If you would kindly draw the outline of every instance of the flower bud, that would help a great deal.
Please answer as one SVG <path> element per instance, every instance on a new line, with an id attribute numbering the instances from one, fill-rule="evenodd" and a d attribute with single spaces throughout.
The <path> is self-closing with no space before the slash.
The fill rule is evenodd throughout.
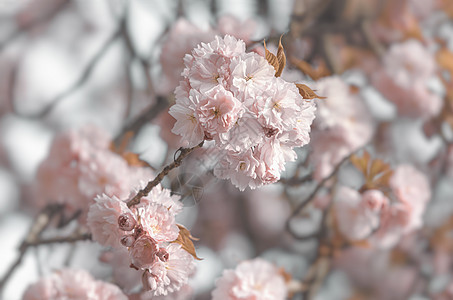
<path id="1" fill-rule="evenodd" d="M 165 262 L 167 261 L 169 257 L 169 253 L 167 252 L 165 248 L 160 248 L 157 253 L 156 255 L 158 256 L 161 261 Z"/>
<path id="2" fill-rule="evenodd" d="M 124 235 L 120 240 L 121 244 L 126 247 L 130 247 L 134 244 L 135 240 L 135 239 L 133 235 Z"/>
<path id="3" fill-rule="evenodd" d="M 129 231 L 133 230 L 136 225 L 136 221 L 132 214 L 130 213 L 124 213 L 118 217 L 118 224 L 120 229 L 124 231 Z"/>
<path id="4" fill-rule="evenodd" d="M 150 268 L 156 259 L 156 255 L 159 249 L 155 240 L 150 237 L 146 235 L 142 235 L 135 241 L 130 249 L 130 254 L 133 264 L 140 269 Z"/>

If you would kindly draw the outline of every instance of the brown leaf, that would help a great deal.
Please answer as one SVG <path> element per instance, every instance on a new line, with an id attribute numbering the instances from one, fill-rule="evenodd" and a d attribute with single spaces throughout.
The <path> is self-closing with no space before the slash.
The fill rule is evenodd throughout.
<path id="1" fill-rule="evenodd" d="M 351 156 L 350 160 L 353 165 L 361 172 L 365 175 L 367 174 L 369 161 L 369 157 L 364 155 L 365 156 L 360 157 L 354 154 L 354 155 Z M 366 150 L 365 153 L 367 153 Z"/>
<path id="2" fill-rule="evenodd" d="M 371 246 L 368 240 L 353 240 L 355 241 L 350 241 L 350 244 L 353 246 L 361 248 L 371 248 Z"/>
<path id="3" fill-rule="evenodd" d="M 279 69 L 279 65 L 277 57 L 273 54 L 267 49 L 265 41 L 264 40 L 265 58 L 268 62 L 270 64 L 273 66 L 276 72 L 277 73 Z"/>
<path id="4" fill-rule="evenodd" d="M 319 96 L 311 89 L 306 85 L 304 84 L 296 84 L 296 86 L 299 90 L 300 95 L 305 99 L 312 99 L 316 98 L 321 99 L 325 99 L 326 97 Z"/>
<path id="5" fill-rule="evenodd" d="M 129 166 L 133 166 L 140 167 L 149 166 L 148 163 L 140 159 L 138 154 L 131 152 L 125 152 L 120 155 L 125 159 Z"/>
<path id="6" fill-rule="evenodd" d="M 389 168 L 390 167 L 381 160 L 377 159 L 372 161 L 368 176 L 369 175 L 370 178 L 374 178 L 375 176 Z"/>
<path id="7" fill-rule="evenodd" d="M 118 145 L 116 145 L 113 141 L 110 145 L 110 149 L 111 151 L 119 154 L 124 153 L 129 144 L 132 139 L 134 135 L 134 132 L 132 131 L 127 131 L 122 137 Z"/>
<path id="8" fill-rule="evenodd" d="M 393 174 L 393 171 L 388 163 L 386 163 L 379 159 L 372 160 L 370 154 L 366 150 L 361 158 L 355 155 L 351 156 L 350 160 L 353 165 L 364 175 L 365 179 L 365 184 L 361 187 L 360 192 L 371 189 L 384 189 L 388 187 L 389 180 Z"/>
<path id="9" fill-rule="evenodd" d="M 277 53 L 278 67 L 277 71 L 275 75 L 277 77 L 281 76 L 282 73 L 284 68 L 286 65 L 286 56 L 284 52 L 284 49 L 281 42 L 283 34 L 280 38 Z"/>
<path id="10" fill-rule="evenodd" d="M 183 226 L 179 224 L 177 224 L 178 227 L 180 231 L 179 230 L 179 235 L 177 239 L 172 242 L 180 244 L 184 250 L 185 250 L 190 254 L 196 259 L 199 260 L 203 260 L 197 256 L 196 253 L 194 245 L 192 241 L 194 240 L 198 240 L 199 239 L 193 237 L 188 229 Z"/>

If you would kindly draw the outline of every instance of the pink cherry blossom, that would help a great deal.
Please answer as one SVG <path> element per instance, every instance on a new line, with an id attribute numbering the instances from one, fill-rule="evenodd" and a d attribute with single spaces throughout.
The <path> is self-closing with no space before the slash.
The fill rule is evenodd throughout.
<path id="1" fill-rule="evenodd" d="M 427 177 L 422 173 L 410 165 L 401 165 L 396 168 L 394 173 L 390 180 L 389 184 L 397 198 L 399 202 L 408 205 L 410 208 L 410 216 L 405 232 L 408 232 L 421 227 L 423 223 L 423 216 L 426 206 L 431 199 L 431 189 Z"/>
<path id="2" fill-rule="evenodd" d="M 182 135 L 181 143 L 187 147 L 192 147 L 197 145 L 203 140 L 204 136 L 204 132 L 195 114 L 195 110 L 197 105 L 197 99 L 196 101 L 197 93 L 192 89 L 188 98 L 178 98 L 177 103 L 170 108 L 169 113 L 177 120 L 172 130 L 172 132 L 178 135 Z"/>
<path id="3" fill-rule="evenodd" d="M 110 197 L 104 194 L 103 194 L 96 197 L 95 202 L 90 207 L 88 212 L 87 223 L 91 231 L 94 240 L 105 246 L 118 247 L 121 238 L 125 231 L 119 229 L 118 222 L 119 215 L 131 213 L 125 202 L 119 200 L 116 196 Z"/>
<path id="4" fill-rule="evenodd" d="M 159 204 L 152 204 L 142 203 L 136 206 L 137 213 L 140 223 L 143 228 L 155 241 L 159 242 L 170 242 L 174 241 L 178 237 L 179 231 L 175 221 L 175 215 L 168 210 L 168 208 L 163 205 Z"/>
<path id="5" fill-rule="evenodd" d="M 244 101 L 251 96 L 250 93 L 259 93 L 266 88 L 266 83 L 274 77 L 275 71 L 274 67 L 269 64 L 263 57 L 254 53 L 247 53 L 247 54 L 233 58 L 229 67 L 231 68 L 232 89 L 235 93 L 235 95 Z"/>
<path id="6" fill-rule="evenodd" d="M 259 162 L 257 158 L 256 159 L 251 149 L 249 151 L 238 154 L 234 152 L 227 152 L 226 156 L 220 162 L 215 168 L 214 171 L 214 175 L 222 179 L 230 179 L 232 183 L 242 191 L 247 187 L 254 188 L 261 185 L 261 182 L 257 176 L 257 170 L 259 166 Z"/>
<path id="7" fill-rule="evenodd" d="M 184 300 L 193 299 L 194 297 L 194 292 L 192 287 L 188 284 L 186 284 L 176 291 L 171 293 L 169 293 L 166 295 L 154 296 L 154 293 L 151 291 L 146 291 L 140 294 L 140 300 Z"/>
<path id="8" fill-rule="evenodd" d="M 219 162 L 214 169 L 214 174 L 218 177 L 232 180 L 232 183 L 242 190 L 248 187 L 253 188 L 278 181 L 286 163 L 296 158 L 293 147 L 302 147 L 310 141 L 309 131 L 315 115 L 315 105 L 313 101 L 304 101 L 295 85 L 275 76 L 275 69 L 261 56 L 255 53 L 246 53 L 244 42 L 226 34 L 224 38 L 217 37 L 209 44 L 202 43 L 184 58 L 186 67 L 183 73 L 184 79 L 176 90 L 176 104 L 170 108 L 170 113 L 177 120 L 172 132 L 182 136 L 182 141 L 191 147 L 204 140 L 214 140 L 214 146 L 217 150 Z"/>
<path id="9" fill-rule="evenodd" d="M 181 198 L 177 195 L 171 195 L 171 190 L 163 188 L 160 184 L 151 190 L 151 192 L 145 197 L 140 200 L 140 206 L 148 205 L 157 204 L 164 206 L 169 212 L 175 215 L 182 211 L 182 203 L 178 200 Z"/>
<path id="10" fill-rule="evenodd" d="M 177 291 L 187 284 L 189 277 L 193 273 L 195 265 L 194 264 L 194 259 L 187 251 L 183 250 L 179 244 L 174 243 L 167 245 L 166 250 L 168 254 L 168 260 L 166 261 L 157 260 L 148 271 L 144 273 L 143 277 L 144 287 L 156 296 L 169 294 Z"/>
<path id="11" fill-rule="evenodd" d="M 92 203 L 95 196 L 105 193 L 109 198 L 114 196 L 120 199 L 126 199 L 139 181 L 149 181 L 153 176 L 152 172 L 147 168 L 129 166 L 126 160 L 121 156 L 109 150 L 110 138 L 107 133 L 94 126 L 87 126 L 79 129 L 73 129 L 57 134 L 51 146 L 48 157 L 42 162 L 38 169 L 36 179 L 37 206 L 42 206 L 50 202 L 64 204 L 66 212 L 73 213 L 80 210 L 82 214 L 81 220 L 85 219 L 89 207 Z"/>
<path id="12" fill-rule="evenodd" d="M 232 93 L 219 86 L 218 88 L 214 88 L 205 94 L 201 96 L 196 110 L 198 119 L 205 132 L 211 136 L 229 131 L 233 126 L 240 115 L 242 105 L 233 95 Z"/>
<path id="13" fill-rule="evenodd" d="M 119 288 L 112 284 L 96 280 L 87 272 L 83 270 L 78 270 L 64 269 L 41 279 L 28 287 L 23 296 L 23 300 L 39 300 L 68 299 L 82 299 L 105 300 L 128 300 L 127 296 L 123 294 Z"/>
<path id="14" fill-rule="evenodd" d="M 283 277 L 279 274 L 278 270 L 275 266 L 264 260 L 258 258 L 253 260 L 241 262 L 234 270 L 225 270 L 221 278 L 216 280 L 216 287 L 212 293 L 212 300 L 227 300 L 250 299 L 275 300 L 284 300 L 287 296 L 287 289 Z"/>
<path id="15" fill-rule="evenodd" d="M 335 202 L 335 206 L 336 217 L 340 232 L 346 237 L 351 240 L 359 240 L 367 238 L 372 234 L 374 230 L 378 228 L 380 224 L 380 216 L 382 207 L 389 204 L 389 199 L 387 199 L 381 191 L 375 190 L 371 190 L 367 191 L 362 195 L 354 189 L 343 186 L 337 191 Z"/>
<path id="16" fill-rule="evenodd" d="M 156 241 L 150 237 L 146 235 L 142 235 L 137 239 L 129 250 L 132 262 L 135 267 L 141 269 L 146 269 L 151 267 L 157 259 L 156 255 L 159 249 Z"/>
<path id="17" fill-rule="evenodd" d="M 429 90 L 427 86 L 427 82 L 431 77 L 435 76 L 436 64 L 433 55 L 419 42 L 415 40 L 410 40 L 403 43 L 392 45 L 384 57 L 383 67 L 372 75 L 372 83 L 382 94 L 386 98 L 391 101 L 397 106 L 399 114 L 406 116 L 415 118 L 419 117 L 425 119 L 437 115 L 442 107 L 442 99 L 437 95 Z"/>
<path id="18" fill-rule="evenodd" d="M 389 181 L 390 189 L 386 189 L 386 196 L 382 191 L 376 190 L 367 190 L 361 194 L 357 191 L 351 188 L 343 186 L 338 189 L 335 198 L 335 203 L 336 217 L 340 232 L 346 237 L 351 240 L 358 240 L 367 239 L 371 245 L 381 248 L 390 248 L 396 245 L 402 237 L 416 230 L 422 226 L 423 222 L 423 216 L 427 204 L 431 197 L 430 187 L 427 178 L 420 172 L 410 165 L 399 165 L 395 170 Z"/>

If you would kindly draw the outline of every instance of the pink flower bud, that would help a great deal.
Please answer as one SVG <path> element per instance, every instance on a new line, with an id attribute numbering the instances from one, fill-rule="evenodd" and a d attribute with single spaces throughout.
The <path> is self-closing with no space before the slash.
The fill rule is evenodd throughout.
<path id="1" fill-rule="evenodd" d="M 137 268 L 141 269 L 150 268 L 156 259 L 156 255 L 159 249 L 157 244 L 155 240 L 150 237 L 146 235 L 141 235 L 133 244 L 130 250 L 130 254 L 131 256 L 132 262 Z"/>
<path id="2" fill-rule="evenodd" d="M 160 248 L 157 253 L 156 255 L 158 256 L 161 261 L 166 262 L 169 258 L 169 254 L 166 250 L 165 248 Z"/>
<path id="3" fill-rule="evenodd" d="M 130 247 L 134 244 L 135 240 L 135 237 L 132 235 L 124 235 L 120 240 L 121 244 L 126 247 Z"/>
<path id="4" fill-rule="evenodd" d="M 125 231 L 129 231 L 133 230 L 136 225 L 136 221 L 132 214 L 130 213 L 127 213 L 123 214 L 118 217 L 118 224 L 120 229 Z"/>

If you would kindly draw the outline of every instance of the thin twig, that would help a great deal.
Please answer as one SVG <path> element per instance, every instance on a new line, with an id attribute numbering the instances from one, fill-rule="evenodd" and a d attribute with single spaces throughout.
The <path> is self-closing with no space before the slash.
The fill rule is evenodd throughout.
<path id="1" fill-rule="evenodd" d="M 183 148 L 177 151 L 181 154 L 177 157 L 174 161 L 168 165 L 157 175 L 155 179 L 149 182 L 148 183 L 145 188 L 139 191 L 127 204 L 128 207 L 131 207 L 140 203 L 141 198 L 147 196 L 152 189 L 159 184 L 168 173 L 172 170 L 180 166 L 183 159 L 189 155 L 192 151 L 203 146 L 204 141 L 194 147 L 190 148 Z"/>
<path id="2" fill-rule="evenodd" d="M 350 157 L 357 151 L 355 151 L 344 158 L 341 162 L 337 164 L 333 171 L 326 177 L 321 180 L 316 186 L 310 195 L 302 202 L 297 206 L 288 219 L 286 223 L 286 230 L 296 239 L 309 239 L 314 238 L 318 236 L 318 231 L 307 235 L 299 235 L 294 232 L 291 227 L 291 220 L 297 215 L 309 204 L 313 201 L 316 195 L 319 191 L 325 184 L 329 180 L 337 174 L 343 164 L 350 159 Z"/>
<path id="3" fill-rule="evenodd" d="M 161 96 L 158 96 L 155 104 L 151 106 L 139 116 L 130 123 L 123 127 L 122 131 L 115 137 L 114 141 L 115 145 L 119 145 L 122 139 L 126 133 L 131 132 L 136 133 L 147 123 L 159 115 L 159 113 L 165 109 L 168 105 L 167 99 Z"/>
<path id="4" fill-rule="evenodd" d="M 281 183 L 287 186 L 297 186 L 312 180 L 313 178 L 313 174 L 307 174 L 307 175 L 300 177 L 281 178 L 279 181 L 279 183 Z"/>
<path id="5" fill-rule="evenodd" d="M 92 235 L 88 233 L 81 233 L 79 234 L 74 234 L 70 236 L 66 237 L 60 237 L 44 239 L 40 239 L 32 242 L 27 242 L 26 245 L 28 247 L 35 247 L 43 245 L 58 243 L 73 243 L 79 241 L 87 240 L 91 240 L 92 239 Z"/>

